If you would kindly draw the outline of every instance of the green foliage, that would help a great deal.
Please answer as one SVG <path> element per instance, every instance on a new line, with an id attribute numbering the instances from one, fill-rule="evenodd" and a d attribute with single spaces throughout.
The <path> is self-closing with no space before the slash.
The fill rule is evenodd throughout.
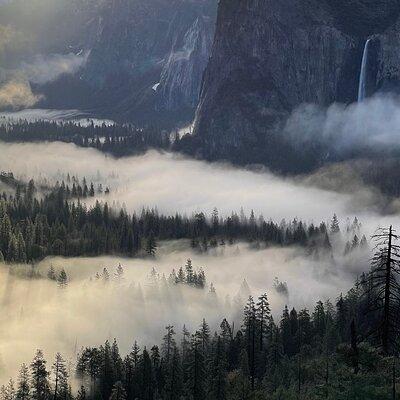
<path id="1" fill-rule="evenodd" d="M 357 350 L 355 355 L 351 336 L 346 335 L 344 340 L 332 333 L 332 327 L 351 324 L 352 316 L 343 317 L 342 309 L 349 309 L 354 299 L 354 289 L 345 296 L 340 296 L 336 309 L 329 303 L 317 302 L 311 313 L 304 309 L 299 311 L 285 307 L 278 327 L 270 315 L 267 294 L 262 294 L 256 303 L 250 296 L 243 313 L 243 328 L 235 333 L 227 321 L 223 320 L 219 330 L 212 335 L 210 328 L 205 319 L 201 322 L 199 330 L 191 334 L 184 326 L 182 340 L 178 343 L 173 325 L 167 325 L 161 348 L 157 345 L 141 350 L 135 341 L 130 353 L 122 360 L 115 338 L 112 344 L 108 341 L 98 348 L 85 348 L 79 353 L 76 365 L 76 377 L 82 385 L 76 395 L 77 400 L 134 400 L 175 399 L 238 400 L 247 399 L 274 400 L 285 399 L 320 400 L 324 399 L 335 400 L 386 400 L 391 398 L 393 380 L 397 384 L 399 372 L 396 359 L 386 356 L 367 339 L 356 344 Z M 2 387 L 2 400 L 14 400 L 7 397 L 12 391 L 18 400 L 29 400 L 67 399 L 71 397 L 69 380 L 65 360 L 57 353 L 51 374 L 47 370 L 43 354 L 39 349 L 31 365 L 30 377 L 26 365 L 22 366 L 15 391 L 13 383 Z M 354 370 L 354 357 L 357 357 L 358 369 Z"/>
<path id="2" fill-rule="evenodd" d="M 6 124 L 4 123 L 0 124 L 0 140 L 7 142 L 12 142 L 59 141 L 71 143 L 84 147 L 89 147 L 118 156 L 123 156 L 135 154 L 140 154 L 151 148 L 164 149 L 170 149 L 172 142 L 168 134 L 150 127 L 139 128 L 132 124 L 116 124 L 110 125 L 104 124 L 100 126 L 92 124 L 86 126 L 78 124 L 74 122 L 58 121 L 57 122 L 41 120 L 32 122 L 26 121 L 21 121 L 17 123 Z"/>
<path id="3" fill-rule="evenodd" d="M 244 214 L 239 216 L 235 213 L 226 218 L 220 217 L 215 209 L 209 219 L 202 212 L 190 218 L 177 214 L 173 217 L 161 215 L 155 210 L 145 209 L 138 215 L 110 209 L 107 203 L 102 204 L 98 201 L 91 207 L 87 207 L 78 200 L 84 197 L 93 195 L 94 188 L 92 184 L 88 189 L 85 178 L 80 182 L 74 177 L 67 175 L 67 183 L 63 181 L 52 187 L 42 188 L 43 194 L 39 199 L 33 180 L 26 185 L 18 184 L 19 191 L 13 196 L 3 193 L 0 197 L 0 252 L 7 263 L 22 263 L 36 261 L 49 255 L 62 256 L 93 256 L 105 254 L 115 254 L 127 256 L 156 256 L 159 241 L 182 239 L 190 240 L 195 251 L 202 252 L 217 246 L 224 247 L 226 242 L 232 244 L 238 241 L 246 241 L 256 248 L 267 247 L 272 245 L 285 246 L 296 245 L 304 247 L 310 255 L 316 257 L 333 254 L 331 247 L 326 245 L 328 233 L 324 222 L 317 226 L 313 224 L 307 225 L 301 221 L 283 222 L 279 224 L 255 217 L 253 211 L 249 219 Z M 177 280 L 182 283 L 184 278 L 188 284 L 195 286 L 205 286 L 203 271 L 192 271 L 190 265 L 185 266 L 186 277 L 183 277 L 184 271 L 178 271 Z M 286 290 L 283 283 L 276 290 Z"/>

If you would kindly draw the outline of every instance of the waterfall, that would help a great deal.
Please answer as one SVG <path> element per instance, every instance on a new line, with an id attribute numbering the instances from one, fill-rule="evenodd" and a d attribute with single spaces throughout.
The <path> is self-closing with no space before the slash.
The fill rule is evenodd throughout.
<path id="1" fill-rule="evenodd" d="M 362 61 L 360 74 L 359 83 L 358 98 L 358 102 L 362 102 L 365 98 L 366 96 L 366 92 L 367 74 L 368 64 L 369 46 L 371 39 L 368 39 L 365 44 Z"/>

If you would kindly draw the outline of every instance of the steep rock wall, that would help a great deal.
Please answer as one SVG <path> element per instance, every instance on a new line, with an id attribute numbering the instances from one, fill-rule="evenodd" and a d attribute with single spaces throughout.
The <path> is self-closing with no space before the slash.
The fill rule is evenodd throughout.
<path id="1" fill-rule="evenodd" d="M 389 79 L 398 76 L 399 57 L 398 18 L 399 2 L 392 0 L 335 0 L 331 1 L 311 0 L 221 0 L 219 6 L 216 33 L 210 62 L 206 70 L 199 106 L 197 112 L 192 146 L 196 148 L 199 155 L 210 159 L 224 158 L 241 163 L 261 163 L 282 171 L 302 170 L 313 167 L 318 160 L 312 153 L 313 149 L 294 150 L 288 139 L 279 134 L 279 126 L 294 108 L 303 103 L 314 103 L 325 106 L 335 102 L 349 103 L 356 100 L 362 55 L 366 39 L 374 34 L 374 77 L 376 81 L 373 90 L 384 86 Z"/>

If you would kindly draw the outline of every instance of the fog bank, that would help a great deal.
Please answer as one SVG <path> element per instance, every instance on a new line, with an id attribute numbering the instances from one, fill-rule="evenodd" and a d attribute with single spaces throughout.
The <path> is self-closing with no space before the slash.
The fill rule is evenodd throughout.
<path id="1" fill-rule="evenodd" d="M 335 260 L 311 260 L 299 249 L 271 249 L 257 251 L 251 250 L 245 245 L 234 246 L 206 254 L 191 253 L 185 243 L 175 242 L 163 244 L 156 259 L 123 259 L 115 257 L 81 258 L 74 259 L 52 258 L 46 259 L 31 271 L 31 266 L 0 267 L 0 300 L 2 305 L 0 339 L 0 354 L 3 367 L 0 373 L 0 381 L 16 374 L 21 363 L 30 361 L 36 348 L 44 349 L 47 359 L 52 359 L 56 351 L 60 351 L 73 362 L 77 353 L 82 346 L 99 345 L 107 339 L 117 338 L 123 353 L 128 352 L 135 339 L 141 346 L 160 343 L 166 324 L 174 324 L 178 340 L 184 323 L 190 331 L 196 330 L 204 317 L 213 329 L 217 329 L 224 316 L 239 329 L 244 302 L 250 293 L 256 297 L 267 292 L 275 319 L 279 320 L 284 305 L 312 308 L 317 300 L 331 298 L 333 302 L 341 291 L 347 291 L 352 285 L 355 277 L 363 268 L 368 254 L 356 254 L 352 259 L 339 257 Z M 209 287 L 203 290 L 181 285 L 169 287 L 166 280 L 173 268 L 177 269 L 185 264 L 187 258 L 192 258 L 195 269 L 201 267 L 205 270 L 208 285 L 212 282 L 216 289 L 216 296 L 209 292 Z M 45 278 L 51 264 L 57 273 L 65 267 L 69 281 L 66 288 L 62 289 L 53 281 Z M 288 294 L 279 294 L 274 287 L 274 279 L 287 283 Z M 115 271 L 120 262 L 124 270 L 123 279 L 116 279 Z M 110 278 L 107 284 L 102 277 L 103 268 L 107 268 Z M 27 275 L 35 275 L 39 272 L 45 279 L 26 279 Z M 154 267 L 160 278 L 156 280 L 150 276 Z M 94 279 L 97 271 L 101 279 Z M 243 285 L 244 278 L 249 286 Z"/>
<path id="2" fill-rule="evenodd" d="M 320 143 L 328 147 L 329 151 L 334 152 L 341 156 L 345 156 L 353 150 L 358 150 L 366 148 L 388 150 L 399 149 L 400 140 L 400 97 L 378 94 L 361 102 L 349 105 L 339 104 L 334 104 L 327 108 L 312 104 L 303 104 L 294 111 L 287 122 L 283 134 L 288 136 L 299 145 Z"/>
<path id="3" fill-rule="evenodd" d="M 129 212 L 140 211 L 142 207 L 156 207 L 160 212 L 171 214 L 178 212 L 189 214 L 200 211 L 210 213 L 215 206 L 225 216 L 233 211 L 239 212 L 242 206 L 247 214 L 253 209 L 256 213 L 275 220 L 299 218 L 309 221 L 319 222 L 331 218 L 334 212 L 344 219 L 348 216 L 360 215 L 376 211 L 374 196 L 369 190 L 360 186 L 358 191 L 351 194 L 343 194 L 315 188 L 302 182 L 277 177 L 267 171 L 254 172 L 229 166 L 222 163 L 208 163 L 185 158 L 175 154 L 162 154 L 152 151 L 142 156 L 117 159 L 103 154 L 93 149 L 83 149 L 71 144 L 55 143 L 25 144 L 10 144 L 0 143 L 1 162 L 0 169 L 13 171 L 16 175 L 27 179 L 49 177 L 55 180 L 66 178 L 67 173 L 105 184 L 111 188 L 111 195 L 100 198 L 116 206 L 125 206 Z"/>

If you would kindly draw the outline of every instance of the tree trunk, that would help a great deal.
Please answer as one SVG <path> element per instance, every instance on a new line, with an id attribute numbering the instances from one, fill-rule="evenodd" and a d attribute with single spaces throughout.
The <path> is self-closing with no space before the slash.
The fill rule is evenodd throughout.
<path id="1" fill-rule="evenodd" d="M 386 267 L 385 291 L 384 310 L 384 318 L 383 327 L 382 342 L 383 350 L 387 355 L 389 352 L 389 340 L 390 310 L 389 305 L 390 307 L 390 283 L 392 262 L 391 258 L 392 248 L 392 226 L 390 226 L 388 246 L 387 254 Z"/>
<path id="2" fill-rule="evenodd" d="M 394 355 L 393 362 L 392 380 L 392 400 L 396 400 L 396 358 Z"/>
<path id="3" fill-rule="evenodd" d="M 255 319 L 253 316 L 252 331 L 252 343 L 251 362 L 251 387 L 252 391 L 254 391 L 255 385 L 255 330 L 256 328 Z"/>
<path id="4" fill-rule="evenodd" d="M 353 318 L 351 325 L 351 340 L 352 358 L 352 362 L 354 374 L 356 374 L 359 372 L 358 351 L 355 322 Z"/>

